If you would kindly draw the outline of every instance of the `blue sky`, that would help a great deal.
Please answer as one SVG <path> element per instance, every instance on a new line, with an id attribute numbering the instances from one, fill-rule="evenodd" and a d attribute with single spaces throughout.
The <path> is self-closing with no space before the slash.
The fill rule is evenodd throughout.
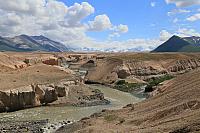
<path id="1" fill-rule="evenodd" d="M 85 21 L 92 20 L 96 15 L 103 14 L 107 14 L 114 25 L 120 24 L 120 23 L 128 25 L 129 29 L 128 33 L 124 34 L 120 37 L 114 39 L 120 40 L 124 40 L 132 38 L 158 38 L 159 35 L 161 30 L 167 30 L 173 33 L 175 33 L 178 29 L 183 28 L 189 28 L 196 29 L 198 32 L 200 29 L 200 21 L 191 22 L 187 21 L 186 22 L 186 18 L 190 16 L 196 12 L 200 7 L 199 5 L 197 5 L 186 7 L 178 7 L 174 4 L 173 3 L 169 4 L 167 4 L 165 0 L 124 0 L 125 1 L 117 0 L 63 0 L 66 4 L 70 6 L 77 2 L 78 3 L 85 2 L 85 1 L 89 3 L 94 7 L 95 7 L 95 13 L 88 17 Z M 103 32 L 99 33 L 95 32 L 89 32 L 88 35 L 92 37 L 96 38 L 100 40 L 105 40 L 107 37 L 108 32 Z M 192 11 L 189 13 L 183 13 L 178 14 L 178 13 L 171 16 L 168 16 L 168 12 L 170 12 L 174 10 L 179 10 L 179 9 Z M 151 3 L 155 3 L 155 7 L 152 7 Z M 174 23 L 173 21 L 177 18 L 178 22 Z"/>
<path id="2" fill-rule="evenodd" d="M 181 37 L 192 36 L 200 36 L 200 0 L 122 0 L 48 0 L 0 0 L 0 36 L 16 36 L 21 34 L 34 35 L 43 35 L 53 40 L 61 42 L 66 45 L 80 50 L 88 49 L 92 50 L 109 51 L 125 51 L 129 50 L 136 51 L 150 51 L 174 35 L 177 35 Z"/>

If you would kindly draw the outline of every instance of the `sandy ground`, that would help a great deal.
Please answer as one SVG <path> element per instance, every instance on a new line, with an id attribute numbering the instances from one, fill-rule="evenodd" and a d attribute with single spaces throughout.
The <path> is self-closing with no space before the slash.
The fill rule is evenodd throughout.
<path id="1" fill-rule="evenodd" d="M 53 83 L 63 79 L 70 78 L 72 78 L 71 74 L 68 73 L 58 68 L 59 67 L 45 65 L 43 64 L 39 64 L 37 65 L 36 65 L 21 69 L 9 72 L 1 72 L 0 75 L 0 81 L 1 87 L 0 85 L 0 90 L 8 90 L 23 86 L 29 85 L 32 84 L 38 84 Z"/>
<path id="2" fill-rule="evenodd" d="M 23 86 L 25 86 L 33 84 L 38 84 L 53 83 L 59 81 L 63 79 L 68 79 L 73 78 L 72 74 L 70 70 L 63 70 L 57 66 L 53 66 L 42 64 L 35 64 L 31 66 L 28 65 L 23 61 L 27 58 L 37 58 L 41 59 L 53 57 L 55 56 L 55 53 L 45 53 L 35 52 L 31 53 L 7 52 L 0 52 L 0 90 L 8 90 Z"/>

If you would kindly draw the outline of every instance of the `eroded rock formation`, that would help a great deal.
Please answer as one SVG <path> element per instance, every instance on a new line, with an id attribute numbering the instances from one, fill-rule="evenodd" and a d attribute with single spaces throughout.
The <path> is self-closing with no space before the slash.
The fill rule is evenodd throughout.
<path id="1" fill-rule="evenodd" d="M 103 101 L 106 104 L 103 94 L 99 92 L 100 93 L 94 92 L 96 91 L 89 93 L 84 93 L 84 91 L 81 93 L 76 93 L 76 95 L 73 93 L 78 92 L 78 91 L 81 85 L 82 84 L 78 84 L 74 81 L 61 81 L 58 83 L 43 85 L 31 85 L 23 87 L 20 87 L 12 90 L 6 91 L 0 91 L 0 112 L 10 111 L 14 111 L 26 108 L 34 107 L 43 105 L 47 105 L 52 103 L 57 104 L 61 103 L 64 104 L 69 104 L 79 106 L 81 105 L 88 106 L 96 104 L 102 104 L 99 102 Z M 76 96 L 78 100 L 73 102 L 73 99 L 71 100 L 70 98 L 75 98 Z M 84 89 L 85 89 L 90 92 L 90 89 L 86 88 L 86 85 Z M 60 102 L 56 102 L 57 101 L 58 101 Z"/>

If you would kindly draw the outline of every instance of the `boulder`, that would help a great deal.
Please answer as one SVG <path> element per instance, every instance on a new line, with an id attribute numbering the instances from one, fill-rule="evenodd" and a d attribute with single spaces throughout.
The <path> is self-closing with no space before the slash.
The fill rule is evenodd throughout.
<path id="1" fill-rule="evenodd" d="M 55 89 L 51 87 L 45 87 L 44 91 L 45 91 L 44 99 L 44 103 L 46 104 L 51 103 L 57 100 L 58 98 L 58 96 Z"/>
<path id="2" fill-rule="evenodd" d="M 118 78 L 124 79 L 131 75 L 130 71 L 127 66 L 123 65 L 124 66 L 121 66 L 117 72 Z"/>
<path id="3" fill-rule="evenodd" d="M 58 99 L 56 91 L 53 86 L 49 85 L 38 85 L 35 87 L 35 91 L 37 96 L 40 101 L 41 104 L 46 104 L 56 101 Z"/>
<path id="4" fill-rule="evenodd" d="M 41 88 L 43 88 L 42 85 L 37 85 L 33 87 L 35 88 L 34 89 L 36 94 L 36 101 L 38 101 L 38 105 L 39 104 L 43 103 L 44 99 L 45 91 Z"/>
<path id="5" fill-rule="evenodd" d="M 61 84 L 58 85 L 57 86 L 56 84 L 55 89 L 57 93 L 58 97 L 63 97 L 67 95 L 66 86 L 65 86 Z"/>

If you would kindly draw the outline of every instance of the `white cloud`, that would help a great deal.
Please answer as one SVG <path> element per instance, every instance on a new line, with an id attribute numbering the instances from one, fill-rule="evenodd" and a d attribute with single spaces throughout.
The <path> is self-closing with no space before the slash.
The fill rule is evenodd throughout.
<path id="1" fill-rule="evenodd" d="M 46 1 L 44 0 L 34 0 L 36 1 L 30 0 L 18 0 L 10 1 L 12 0 L 3 1 L 5 0 L 0 0 L 0 9 L 2 9 L 6 11 L 11 11 L 9 12 L 15 11 L 19 13 L 23 13 L 27 14 L 32 13 L 30 14 L 35 14 L 42 11 L 43 7 L 46 5 Z"/>
<path id="2" fill-rule="evenodd" d="M 187 18 L 187 20 L 193 22 L 199 20 L 200 20 L 200 13 L 196 13 L 198 14 L 194 14 L 194 15 Z"/>
<path id="3" fill-rule="evenodd" d="M 94 21 L 90 21 L 89 24 L 89 30 L 94 31 L 101 31 L 106 30 L 111 28 L 112 26 L 111 22 L 108 16 L 104 14 L 103 15 L 99 15 L 95 17 Z"/>
<path id="4" fill-rule="evenodd" d="M 162 30 L 160 33 L 160 41 L 166 41 L 167 40 L 174 35 L 176 35 L 180 37 L 187 37 L 196 36 L 200 36 L 200 32 L 199 34 L 196 30 L 193 29 L 181 28 L 176 31 L 177 32 L 171 33 L 166 30 Z"/>
<path id="5" fill-rule="evenodd" d="M 180 9 L 175 9 L 173 10 L 168 12 L 167 15 L 170 16 L 178 14 L 188 13 L 192 12 L 190 10 Z"/>
<path id="6" fill-rule="evenodd" d="M 115 31 L 121 33 L 127 33 L 128 31 L 129 30 L 127 25 L 119 24 L 121 25 L 119 25 L 115 27 Z"/>
<path id="7" fill-rule="evenodd" d="M 165 41 L 169 39 L 169 38 L 173 36 L 172 34 L 165 30 L 162 30 L 160 33 L 160 41 Z"/>
<path id="8" fill-rule="evenodd" d="M 156 6 L 156 2 L 152 2 L 150 3 L 151 7 L 155 7 Z"/>
<path id="9" fill-rule="evenodd" d="M 94 13 L 95 9 L 90 4 L 86 2 L 82 2 L 81 4 L 76 3 L 72 6 L 68 8 L 68 11 L 66 15 L 65 16 L 65 23 L 68 23 L 65 25 L 71 26 L 69 27 L 74 26 L 80 25 L 80 21 L 82 20 L 91 14 Z"/>
<path id="10" fill-rule="evenodd" d="M 122 34 L 127 33 L 129 30 L 128 26 L 126 25 L 121 24 L 117 26 L 114 26 L 110 29 L 113 31 L 109 36 L 108 38 L 111 39 L 115 37 L 120 37 L 121 35 Z"/>
<path id="11" fill-rule="evenodd" d="M 116 51 L 114 52 L 123 51 L 131 50 L 134 51 L 150 51 L 152 50 L 162 43 L 160 40 L 154 39 L 129 39 L 125 41 L 98 41 L 90 39 L 88 40 L 86 40 L 82 43 L 86 43 L 88 46 L 88 48 L 92 48 L 94 50 L 99 49 L 97 50 L 106 51 Z"/>
<path id="12" fill-rule="evenodd" d="M 5 0 L 0 0 L 0 36 L 13 36 L 21 34 L 34 35 L 43 35 L 48 37 L 54 40 L 62 42 L 73 47 L 89 47 L 100 48 L 104 47 L 106 48 L 113 47 L 116 43 L 108 41 L 100 42 L 86 35 L 86 32 L 92 31 L 96 31 L 101 32 L 99 31 L 109 30 L 113 35 L 113 37 L 120 36 L 120 34 L 128 32 L 128 26 L 120 24 L 121 25 L 116 26 L 112 24 L 109 18 L 106 14 L 96 16 L 93 21 L 82 21 L 86 18 L 95 12 L 95 8 L 87 2 L 76 3 L 69 7 L 62 2 L 55 0 L 11 0 L 3 1 Z M 117 44 L 120 45 L 121 42 Z M 109 45 L 106 43 L 110 43 Z"/>
<path id="13" fill-rule="evenodd" d="M 192 29 L 182 28 L 178 30 L 178 35 L 182 37 L 186 37 L 195 36 L 200 36 L 200 32 L 199 34 L 196 30 Z"/>
<path id="14" fill-rule="evenodd" d="M 200 5 L 200 0 L 165 0 L 168 4 L 172 3 L 176 4 L 177 7 L 185 7 L 195 5 Z"/>

